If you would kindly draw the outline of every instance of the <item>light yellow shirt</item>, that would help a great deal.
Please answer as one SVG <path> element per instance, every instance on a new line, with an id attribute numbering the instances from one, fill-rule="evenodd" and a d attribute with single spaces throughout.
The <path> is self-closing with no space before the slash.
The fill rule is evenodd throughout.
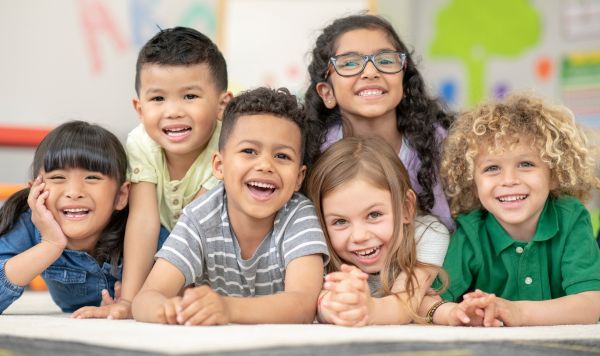
<path id="1" fill-rule="evenodd" d="M 128 157 L 128 178 L 132 183 L 147 182 L 156 184 L 160 221 L 162 225 L 171 231 L 181 214 L 182 208 L 192 201 L 202 187 L 208 190 L 216 186 L 219 182 L 212 174 L 211 161 L 212 153 L 218 150 L 218 143 L 221 127 L 221 122 L 217 120 L 217 126 L 206 148 L 197 158 L 181 180 L 171 180 L 164 151 L 161 146 L 151 139 L 141 124 L 131 131 L 128 136 L 126 146 Z"/>

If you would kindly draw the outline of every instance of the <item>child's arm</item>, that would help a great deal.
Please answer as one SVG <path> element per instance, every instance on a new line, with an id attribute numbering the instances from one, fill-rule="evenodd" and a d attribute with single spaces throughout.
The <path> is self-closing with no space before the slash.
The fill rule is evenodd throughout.
<path id="1" fill-rule="evenodd" d="M 530 326 L 553 325 L 588 324 L 596 324 L 600 318 L 600 291 L 589 291 L 550 300 L 540 301 L 510 301 L 502 298 L 496 297 L 496 315 L 503 322 L 505 326 Z"/>
<path id="2" fill-rule="evenodd" d="M 181 305 L 182 309 L 178 316 L 178 323 L 189 325 L 207 325 L 229 323 L 251 324 L 264 323 L 311 323 L 314 319 L 318 295 L 322 285 L 323 258 L 319 253 L 296 258 L 287 265 L 285 277 L 285 290 L 281 293 L 265 296 L 242 298 L 244 297 L 223 297 L 204 286 L 195 288 L 185 292 Z"/>
<path id="3" fill-rule="evenodd" d="M 179 269 L 169 262 L 159 257 L 140 291 L 133 300 L 131 309 L 134 318 L 138 321 L 168 324 L 177 324 L 177 309 L 180 308 L 181 297 L 176 296 L 183 287 L 185 282 L 185 278 L 183 274 Z"/>
<path id="4" fill-rule="evenodd" d="M 103 297 L 106 304 L 100 307 L 85 307 L 73 312 L 72 318 L 94 318 L 127 319 L 132 318 L 131 307 L 131 302 L 140 289 L 152 267 L 157 246 L 160 227 L 160 220 L 157 202 L 156 184 L 147 182 L 132 183 L 129 201 L 129 214 L 125 234 L 123 265 L 122 297 L 110 303 L 108 299 Z M 108 292 L 103 290 L 103 294 Z"/>

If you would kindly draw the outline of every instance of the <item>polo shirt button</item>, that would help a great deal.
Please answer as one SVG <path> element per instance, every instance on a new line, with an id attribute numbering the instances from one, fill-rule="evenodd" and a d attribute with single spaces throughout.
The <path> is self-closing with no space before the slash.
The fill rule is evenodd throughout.
<path id="1" fill-rule="evenodd" d="M 135 168 L 133 172 L 136 174 L 137 174 L 141 171 L 140 170 L 139 168 Z"/>
<path id="2" fill-rule="evenodd" d="M 177 219 L 175 220 L 179 219 L 179 218 L 181 214 L 178 212 L 179 213 L 176 213 L 173 215 L 174 219 Z"/>
<path id="3" fill-rule="evenodd" d="M 178 205 L 179 204 L 179 200 L 178 199 L 174 199 L 173 202 L 174 205 Z"/>
<path id="4" fill-rule="evenodd" d="M 525 280 L 525 284 L 529 285 L 532 284 L 533 280 L 531 277 L 526 277 Z"/>
<path id="5" fill-rule="evenodd" d="M 177 187 L 173 187 L 172 192 L 176 192 L 178 188 Z"/>
<path id="6" fill-rule="evenodd" d="M 524 251 L 523 247 L 519 246 L 515 248 L 516 252 L 516 253 L 520 254 L 524 252 Z"/>

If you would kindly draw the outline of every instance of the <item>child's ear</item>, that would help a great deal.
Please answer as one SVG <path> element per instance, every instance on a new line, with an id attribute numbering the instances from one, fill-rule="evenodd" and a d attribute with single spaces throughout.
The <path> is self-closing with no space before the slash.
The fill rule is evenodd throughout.
<path id="1" fill-rule="evenodd" d="M 316 86 L 316 91 L 323 101 L 324 105 L 330 110 L 334 108 L 337 104 L 337 102 L 334 94 L 333 89 L 329 83 L 325 82 L 319 82 Z"/>
<path id="2" fill-rule="evenodd" d="M 119 210 L 119 211 L 123 209 L 127 206 L 129 194 L 131 184 L 128 180 L 121 185 L 121 186 L 118 191 L 115 203 L 115 210 Z"/>
<path id="3" fill-rule="evenodd" d="M 405 224 L 412 222 L 415 216 L 416 210 L 416 195 L 413 190 L 409 189 L 406 194 L 404 206 L 404 210 L 402 216 L 402 223 Z"/>
<path id="4" fill-rule="evenodd" d="M 298 173 L 297 180 L 296 184 L 295 191 L 299 191 L 301 187 L 306 174 L 307 169 L 306 165 L 302 165 Z"/>
<path id="5" fill-rule="evenodd" d="M 231 92 L 227 91 L 220 94 L 219 101 L 218 120 L 222 120 L 222 116 L 224 112 L 225 108 L 233 96 Z"/>
<path id="6" fill-rule="evenodd" d="M 132 104 L 134 109 L 137 113 L 140 120 L 141 120 L 142 116 L 142 110 L 139 98 L 135 97 L 132 100 Z"/>
<path id="7" fill-rule="evenodd" d="M 220 180 L 223 180 L 224 175 L 223 172 L 223 162 L 221 153 L 218 151 L 213 153 L 212 158 L 212 172 L 215 177 Z"/>

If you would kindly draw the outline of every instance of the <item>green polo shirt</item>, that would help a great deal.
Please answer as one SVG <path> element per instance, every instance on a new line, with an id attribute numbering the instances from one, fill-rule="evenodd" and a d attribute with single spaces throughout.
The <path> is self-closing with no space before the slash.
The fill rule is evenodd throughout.
<path id="1" fill-rule="evenodd" d="M 525 242 L 512 239 L 499 223 L 493 215 L 484 210 L 477 210 L 467 214 L 460 215 L 457 219 L 457 229 L 451 238 L 448 250 L 443 266 L 449 276 L 449 289 L 441 296 L 447 300 L 458 301 L 464 293 L 477 289 L 511 300 L 549 300 L 586 291 L 600 290 L 600 250 L 594 238 L 589 214 L 585 207 L 576 199 L 572 197 L 553 198 L 549 197 L 540 216 L 535 233 L 531 241 Z"/>

